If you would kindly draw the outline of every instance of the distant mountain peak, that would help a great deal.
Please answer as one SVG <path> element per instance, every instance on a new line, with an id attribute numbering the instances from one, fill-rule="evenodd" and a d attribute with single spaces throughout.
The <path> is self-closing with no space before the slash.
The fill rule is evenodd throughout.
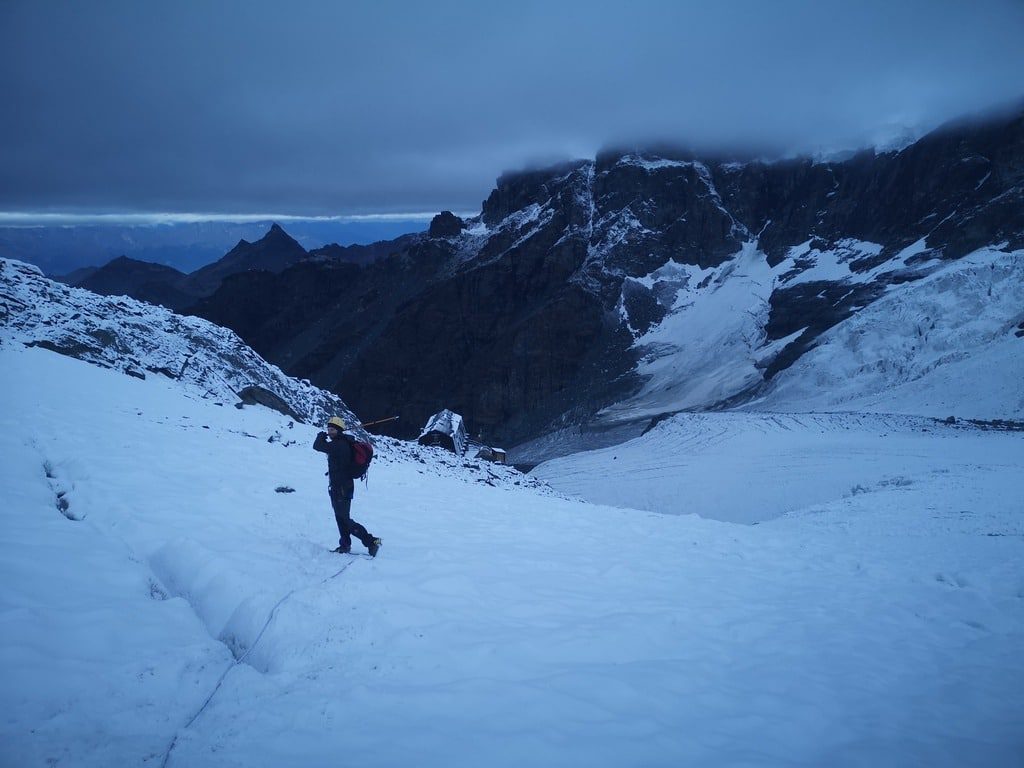
<path id="1" fill-rule="evenodd" d="M 267 243 L 292 247 L 299 248 L 305 251 L 299 243 L 292 237 L 277 223 L 273 223 L 263 238 L 257 241 L 256 245 Z"/>
<path id="2" fill-rule="evenodd" d="M 253 270 L 260 270 L 278 273 L 307 257 L 307 250 L 275 222 L 259 241 L 251 243 L 243 239 L 221 259 L 196 271 L 190 275 L 190 285 L 198 295 L 207 295 L 213 292 L 224 278 L 232 274 Z"/>

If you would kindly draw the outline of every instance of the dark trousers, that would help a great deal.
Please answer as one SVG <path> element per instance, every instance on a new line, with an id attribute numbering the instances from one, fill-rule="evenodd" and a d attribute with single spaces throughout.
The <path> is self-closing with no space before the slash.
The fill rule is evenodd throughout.
<path id="1" fill-rule="evenodd" d="M 339 532 L 339 546 L 345 549 L 351 548 L 351 539 L 353 535 L 360 540 L 363 545 L 367 547 L 372 543 L 373 539 L 364 526 L 352 520 L 350 514 L 352 499 L 340 494 L 331 493 L 330 496 Z"/>

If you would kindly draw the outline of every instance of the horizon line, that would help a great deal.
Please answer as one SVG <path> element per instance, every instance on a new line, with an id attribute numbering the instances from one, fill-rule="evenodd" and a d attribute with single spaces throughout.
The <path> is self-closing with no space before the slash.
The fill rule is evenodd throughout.
<path id="1" fill-rule="evenodd" d="M 234 223 L 238 224 L 291 222 L 356 223 L 389 222 L 428 222 L 441 211 L 338 215 L 332 216 L 306 216 L 290 214 L 241 214 L 153 212 L 139 213 L 81 213 L 0 211 L 0 227 L 18 227 L 116 225 L 156 226 L 163 225 L 207 223 Z M 462 218 L 472 218 L 479 213 L 455 212 Z"/>

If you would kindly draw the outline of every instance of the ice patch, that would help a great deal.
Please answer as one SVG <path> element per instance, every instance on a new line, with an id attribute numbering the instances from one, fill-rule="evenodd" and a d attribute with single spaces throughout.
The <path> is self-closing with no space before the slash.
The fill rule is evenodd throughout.
<path id="1" fill-rule="evenodd" d="M 816 347 L 774 378 L 766 396 L 757 407 L 765 410 L 818 409 L 870 409 L 938 416 L 968 416 L 978 418 L 1021 418 L 1024 414 L 1024 346 L 1013 334 L 1024 305 L 1024 253 L 985 248 L 948 265 L 925 278 L 896 286 L 888 294 L 820 336 Z M 922 240 L 905 250 L 907 258 L 921 252 Z"/>
<path id="2" fill-rule="evenodd" d="M 776 279 L 764 255 L 753 243 L 746 243 L 736 256 L 719 267 L 707 270 L 671 262 L 645 278 L 644 282 L 657 292 L 659 285 L 668 285 L 675 294 L 671 311 L 661 322 L 635 341 L 635 347 L 647 353 L 637 369 L 645 381 L 639 393 L 627 401 L 605 409 L 598 417 L 603 424 L 648 417 L 671 411 L 709 406 L 760 381 L 758 350 L 766 339 L 764 329 L 769 313 L 768 301 Z"/>

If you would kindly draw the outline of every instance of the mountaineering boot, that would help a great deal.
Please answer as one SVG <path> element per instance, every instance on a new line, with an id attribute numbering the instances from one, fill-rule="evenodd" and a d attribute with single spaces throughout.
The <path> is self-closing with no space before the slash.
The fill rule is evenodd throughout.
<path id="1" fill-rule="evenodd" d="M 380 538 L 373 538 L 369 545 L 367 547 L 368 553 L 371 557 L 375 557 L 379 550 L 382 543 Z"/>

